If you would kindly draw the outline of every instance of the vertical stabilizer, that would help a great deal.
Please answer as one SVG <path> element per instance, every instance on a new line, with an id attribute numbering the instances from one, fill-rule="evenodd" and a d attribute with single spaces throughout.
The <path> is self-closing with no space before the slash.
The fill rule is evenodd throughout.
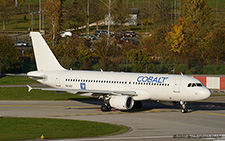
<path id="1" fill-rule="evenodd" d="M 52 52 L 47 44 L 39 32 L 30 32 L 30 37 L 31 35 L 32 42 L 35 58 L 38 71 L 51 70 L 64 70 L 64 69 L 59 63 Z"/>

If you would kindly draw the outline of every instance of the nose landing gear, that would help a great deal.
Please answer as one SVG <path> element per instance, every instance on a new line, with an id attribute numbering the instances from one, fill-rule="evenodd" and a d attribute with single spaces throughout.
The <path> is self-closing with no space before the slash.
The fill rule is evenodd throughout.
<path id="1" fill-rule="evenodd" d="M 180 101 L 181 107 L 181 113 L 187 113 L 188 111 L 188 110 L 186 106 L 187 103 L 182 101 Z"/>

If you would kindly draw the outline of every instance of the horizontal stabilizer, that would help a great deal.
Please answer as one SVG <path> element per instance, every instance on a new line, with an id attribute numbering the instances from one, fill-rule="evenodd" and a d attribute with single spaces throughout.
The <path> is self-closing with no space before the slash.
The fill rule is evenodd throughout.
<path id="1" fill-rule="evenodd" d="M 28 77 L 39 79 L 45 79 L 45 76 L 37 76 L 33 75 L 21 74 L 11 74 L 8 73 L 4 75 L 11 76 L 15 76 Z"/>
<path id="2" fill-rule="evenodd" d="M 28 93 L 29 92 L 33 89 L 31 86 L 27 85 L 28 89 Z"/>

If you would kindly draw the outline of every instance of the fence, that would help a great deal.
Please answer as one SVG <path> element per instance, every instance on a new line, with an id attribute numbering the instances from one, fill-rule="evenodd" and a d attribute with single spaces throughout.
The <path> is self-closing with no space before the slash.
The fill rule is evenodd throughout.
<path id="1" fill-rule="evenodd" d="M 225 76 L 195 76 L 193 77 L 201 81 L 207 88 L 212 89 L 220 89 L 225 90 Z"/>

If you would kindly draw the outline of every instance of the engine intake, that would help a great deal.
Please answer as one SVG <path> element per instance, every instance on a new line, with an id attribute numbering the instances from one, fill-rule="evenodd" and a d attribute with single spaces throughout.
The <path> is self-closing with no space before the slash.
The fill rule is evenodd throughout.
<path id="1" fill-rule="evenodd" d="M 132 108 L 134 104 L 134 101 L 132 97 L 128 96 L 112 96 L 109 101 L 110 106 L 116 109 L 123 110 L 127 110 Z"/>

